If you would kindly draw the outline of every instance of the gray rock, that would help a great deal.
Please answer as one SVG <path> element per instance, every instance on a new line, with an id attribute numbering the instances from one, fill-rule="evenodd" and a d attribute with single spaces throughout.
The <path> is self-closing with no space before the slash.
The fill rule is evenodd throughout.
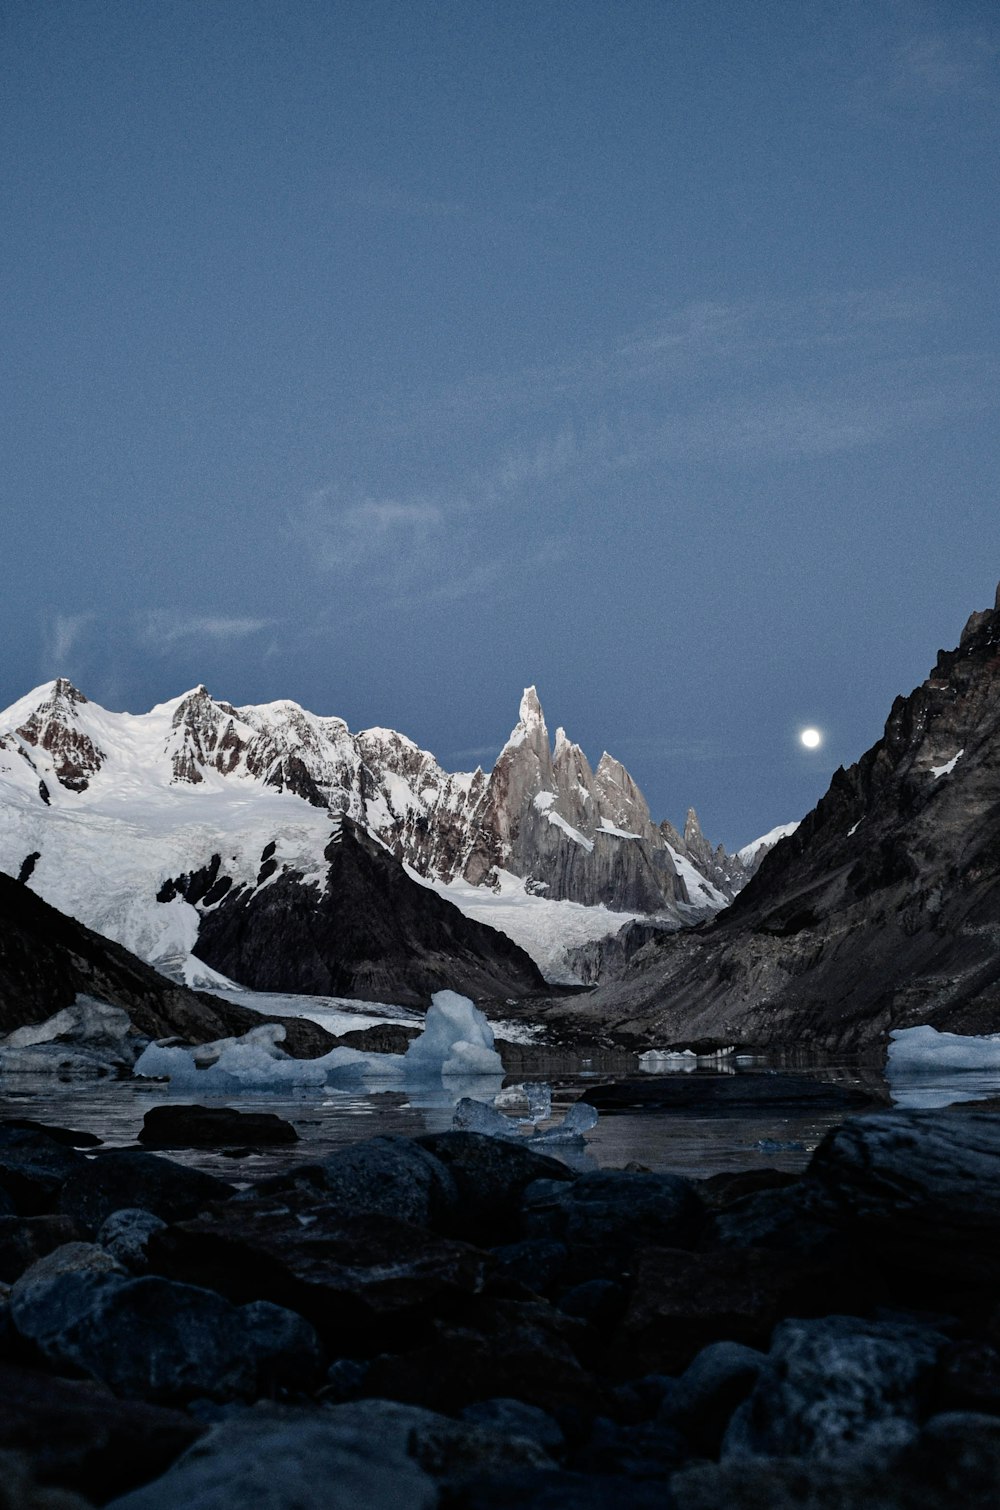
<path id="1" fill-rule="evenodd" d="M 80 1178 L 89 1163 L 83 1154 L 62 1144 L 56 1139 L 41 1131 L 0 1124 L 0 1186 L 8 1194 L 18 1213 L 28 1215 L 51 1211 L 63 1187 L 70 1178 Z"/>
<path id="2" fill-rule="evenodd" d="M 113 1150 L 83 1161 L 71 1182 L 61 1188 L 59 1208 L 85 1231 L 96 1232 L 113 1212 L 126 1208 L 140 1208 L 151 1212 L 165 1221 L 181 1220 L 194 1215 L 211 1202 L 224 1200 L 235 1193 L 235 1187 L 210 1175 L 156 1155 L 137 1151 Z"/>
<path id="3" fill-rule="evenodd" d="M 319 1375 L 321 1351 L 313 1328 L 297 1314 L 262 1301 L 237 1307 L 213 1292 L 155 1277 L 125 1278 L 103 1248 L 77 1252 L 76 1267 L 50 1265 L 48 1273 L 38 1273 L 50 1260 L 42 1260 L 12 1290 L 11 1315 L 16 1331 L 58 1369 L 79 1372 L 105 1383 L 125 1398 L 172 1402 L 203 1396 L 212 1399 L 253 1398 L 277 1386 L 307 1387 Z M 83 1251 L 88 1245 L 69 1245 Z"/>
<path id="4" fill-rule="evenodd" d="M 96 1237 L 97 1243 L 116 1258 L 126 1269 L 135 1274 L 146 1273 L 149 1268 L 148 1244 L 153 1233 L 165 1229 L 166 1223 L 149 1211 L 139 1208 L 123 1208 L 112 1213 L 101 1226 Z"/>
<path id="5" fill-rule="evenodd" d="M 215 1427 L 160 1479 L 113 1502 L 109 1510 L 246 1510 L 402 1510 L 434 1510 L 438 1499 L 437 1487 L 398 1441 L 381 1439 L 369 1420 L 359 1424 L 336 1420 L 334 1412 L 281 1411 L 262 1405 Z"/>
<path id="6" fill-rule="evenodd" d="M 547 1294 L 560 1277 L 566 1266 L 568 1254 L 565 1244 L 548 1239 L 539 1238 L 520 1241 L 495 1247 L 492 1251 L 501 1269 L 512 1278 L 538 1294 Z"/>
<path id="7" fill-rule="evenodd" d="M 851 1446 L 877 1438 L 882 1443 L 907 1439 L 915 1430 L 915 1423 L 929 1391 L 937 1358 L 948 1339 L 929 1328 L 889 1322 L 873 1322 L 847 1316 L 835 1316 L 814 1320 L 788 1320 L 776 1327 L 770 1351 L 750 1398 L 735 1412 L 721 1448 L 725 1459 L 764 1455 L 832 1457 Z"/>
<path id="8" fill-rule="evenodd" d="M 950 1111 L 945 1117 L 934 1111 L 895 1111 L 847 1122 L 828 1135 L 814 1154 L 808 1174 L 840 1221 L 865 1248 L 874 1250 L 897 1282 L 910 1280 L 923 1292 L 929 1283 L 947 1283 L 960 1293 L 966 1285 L 993 1289 L 1000 1256 L 1000 1117 L 988 1111 Z"/>
<path id="9" fill-rule="evenodd" d="M 553 1470 L 555 1465 L 534 1434 L 520 1434 L 490 1423 L 454 1419 L 423 1408 L 383 1399 L 367 1399 L 335 1406 L 329 1413 L 334 1422 L 386 1446 L 390 1452 L 406 1453 L 436 1480 L 454 1487 L 485 1474 L 521 1468 Z"/>
<path id="10" fill-rule="evenodd" d="M 67 1490 L 56 1487 L 39 1485 L 36 1481 L 30 1464 L 16 1452 L 3 1451 L 0 1455 L 0 1502 L 3 1510 L 90 1510 L 90 1502 Z"/>
<path id="11" fill-rule="evenodd" d="M 703 1213 L 691 1182 L 675 1175 L 601 1171 L 584 1174 L 570 1184 L 549 1180 L 536 1181 L 525 1190 L 522 1224 L 525 1236 L 550 1238 L 565 1242 L 570 1252 L 569 1278 L 583 1279 L 595 1277 L 617 1278 L 639 1247 L 655 1244 L 682 1248 L 694 1240 Z"/>
<path id="12" fill-rule="evenodd" d="M 462 1409 L 461 1416 L 464 1421 L 509 1435 L 535 1441 L 550 1454 L 559 1454 L 565 1446 L 564 1433 L 558 1422 L 551 1414 L 537 1407 L 515 1399 L 498 1397 L 476 1402 Z"/>
<path id="13" fill-rule="evenodd" d="M 459 1234 L 479 1243 L 499 1242 L 517 1235 L 523 1193 L 532 1182 L 542 1179 L 569 1182 L 574 1176 L 566 1166 L 550 1156 L 515 1143 L 474 1132 L 453 1130 L 421 1137 L 419 1143 L 448 1168 L 455 1183 L 460 1202 L 455 1217 Z"/>
<path id="14" fill-rule="evenodd" d="M 736 1409 L 750 1394 L 767 1362 L 766 1354 L 736 1342 L 720 1341 L 704 1347 L 664 1397 L 657 1417 L 661 1422 L 680 1431 L 697 1454 L 716 1455 L 729 1421 Z"/>
<path id="15" fill-rule="evenodd" d="M 80 1234 L 69 1218 L 53 1215 L 22 1217 L 0 1215 L 0 1281 L 12 1283 L 29 1267 L 40 1258 L 59 1247 L 79 1239 Z"/>
<path id="16" fill-rule="evenodd" d="M 993 1510 L 1000 1501 L 1000 1421 L 996 1417 L 968 1414 L 934 1416 L 912 1440 L 898 1445 L 874 1442 L 847 1450 L 834 1459 L 810 1457 L 765 1458 L 695 1465 L 675 1475 L 671 1482 L 672 1504 L 679 1510 L 811 1510 L 944 1510 Z"/>

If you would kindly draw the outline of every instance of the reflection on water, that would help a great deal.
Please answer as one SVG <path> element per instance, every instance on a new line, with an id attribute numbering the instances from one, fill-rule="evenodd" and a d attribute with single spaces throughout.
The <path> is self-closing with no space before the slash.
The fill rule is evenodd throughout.
<path id="1" fill-rule="evenodd" d="M 136 1081 L 58 1082 L 43 1077 L 9 1077 L 0 1083 L 0 1117 L 29 1117 L 95 1133 L 111 1146 L 134 1145 L 146 1112 L 154 1105 L 202 1100 L 205 1104 L 276 1112 L 294 1124 L 302 1140 L 294 1156 L 303 1160 L 323 1158 L 340 1146 L 378 1133 L 412 1136 L 449 1129 L 457 1100 L 464 1095 L 489 1102 L 502 1086 L 527 1077 L 523 1074 L 501 1078 L 477 1077 L 402 1089 L 314 1090 L 290 1094 L 199 1097 L 171 1091 L 168 1085 Z M 786 1097 L 778 1113 L 765 1096 L 724 1115 L 698 1100 L 678 1111 L 651 1107 L 617 1113 L 603 1110 L 597 1126 L 587 1134 L 585 1153 L 554 1147 L 547 1151 L 579 1167 L 620 1167 L 631 1164 L 698 1177 L 747 1167 L 771 1167 L 794 1172 L 802 1169 L 826 1132 L 846 1119 L 842 1107 L 789 1109 Z M 863 1090 L 870 1098 L 869 1111 L 889 1107 L 942 1107 L 951 1103 L 1000 1097 L 1000 1072 L 946 1071 L 887 1079 L 878 1068 L 804 1062 L 799 1054 L 795 1062 L 769 1065 L 775 1086 L 792 1073 L 831 1085 Z M 557 1120 L 589 1086 L 625 1080 L 705 1082 L 707 1104 L 708 1081 L 763 1069 L 763 1061 L 740 1060 L 653 1076 L 636 1074 L 634 1055 L 610 1054 L 587 1059 L 554 1052 L 532 1065 L 532 1078 L 549 1080 L 553 1087 L 552 1117 Z M 236 1159 L 217 1152 L 177 1151 L 169 1155 L 240 1183 L 288 1166 L 289 1149 L 276 1149 Z"/>

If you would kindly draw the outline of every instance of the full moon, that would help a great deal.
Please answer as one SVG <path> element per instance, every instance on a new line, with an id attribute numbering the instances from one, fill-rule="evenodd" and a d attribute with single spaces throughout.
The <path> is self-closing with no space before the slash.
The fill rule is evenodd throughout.
<path id="1" fill-rule="evenodd" d="M 815 749 L 819 747 L 822 742 L 822 736 L 820 731 L 812 726 L 801 730 L 799 737 L 802 745 L 809 749 Z"/>

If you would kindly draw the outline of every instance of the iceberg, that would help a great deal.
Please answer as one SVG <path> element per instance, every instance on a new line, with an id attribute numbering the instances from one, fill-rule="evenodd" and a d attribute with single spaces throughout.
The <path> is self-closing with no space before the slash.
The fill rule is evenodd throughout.
<path id="1" fill-rule="evenodd" d="M 448 990 L 434 994 L 421 1034 L 402 1055 L 369 1053 L 346 1047 L 337 1048 L 313 1060 L 292 1058 L 281 1046 L 285 1036 L 284 1026 L 267 1022 L 239 1037 L 225 1038 L 192 1049 L 153 1042 L 142 1052 L 134 1067 L 135 1076 L 169 1080 L 173 1088 L 226 1095 L 244 1092 L 303 1090 L 314 1088 L 352 1089 L 363 1087 L 369 1080 L 420 1083 L 433 1078 L 446 1082 L 453 1077 L 501 1076 L 504 1070 L 487 1020 L 469 999 Z"/>
<path id="2" fill-rule="evenodd" d="M 975 1037 L 939 1031 L 928 1025 L 891 1031 L 886 1068 L 890 1076 L 902 1073 L 928 1073 L 944 1069 L 973 1070 L 1000 1070 L 1000 1033 Z"/>
<path id="3" fill-rule="evenodd" d="M 532 1147 L 542 1147 L 555 1144 L 581 1144 L 585 1133 L 597 1124 L 599 1114 L 596 1108 L 580 1100 L 569 1107 L 560 1122 L 543 1131 L 538 1131 L 535 1124 L 505 1115 L 497 1106 L 466 1097 L 461 1099 L 456 1106 L 452 1125 L 454 1130 L 475 1132 Z M 526 1126 L 534 1130 L 522 1131 Z"/>

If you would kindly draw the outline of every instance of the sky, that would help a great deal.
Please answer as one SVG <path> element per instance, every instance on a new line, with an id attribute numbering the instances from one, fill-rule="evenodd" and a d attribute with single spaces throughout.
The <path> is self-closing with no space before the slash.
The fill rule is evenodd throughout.
<path id="1" fill-rule="evenodd" d="M 707 836 L 732 848 L 812 807 L 838 764 L 851 764 L 880 734 L 893 697 L 919 683 L 974 610 L 992 605 L 1000 569 L 998 322 L 1000 13 L 968 0 L 243 0 L 7 0 L 0 12 L 0 275 L 4 287 L 0 706 L 58 674 L 107 707 L 142 711 L 198 683 L 237 705 L 290 697 L 316 712 L 401 729 L 454 770 L 490 765 L 514 723 L 522 687 L 536 683 L 552 731 L 561 723 L 595 763 L 605 747 L 629 767 L 659 820 L 697 809 Z M 815 752 L 797 742 L 805 724 L 824 733 Z"/>

